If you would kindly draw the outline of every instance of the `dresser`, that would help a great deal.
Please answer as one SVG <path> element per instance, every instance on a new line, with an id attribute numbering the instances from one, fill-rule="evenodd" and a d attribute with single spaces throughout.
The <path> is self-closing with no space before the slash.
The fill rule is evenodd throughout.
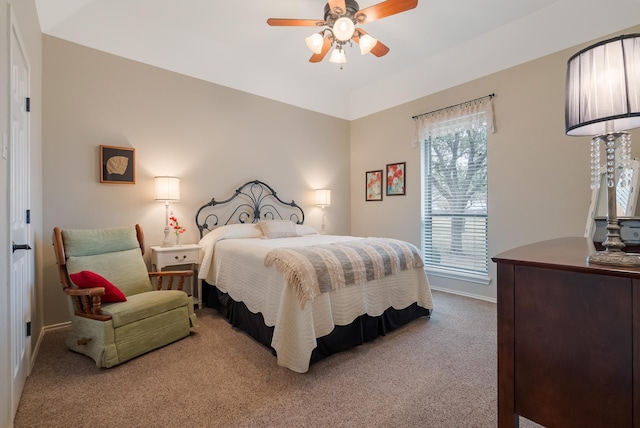
<path id="1" fill-rule="evenodd" d="M 520 415 L 547 427 L 640 427 L 640 269 L 589 265 L 585 258 L 596 250 L 588 238 L 562 238 L 528 245 L 510 250 L 493 257 L 497 265 L 498 427 L 518 427 Z"/>

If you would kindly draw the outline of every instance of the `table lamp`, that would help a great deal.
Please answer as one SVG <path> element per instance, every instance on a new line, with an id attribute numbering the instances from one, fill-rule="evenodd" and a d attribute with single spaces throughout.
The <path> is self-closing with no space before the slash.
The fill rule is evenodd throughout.
<path id="1" fill-rule="evenodd" d="M 601 146 L 603 146 L 604 156 L 605 181 L 607 188 L 607 236 L 602 245 L 605 249 L 589 256 L 588 263 L 619 266 L 640 266 L 640 255 L 628 254 L 621 250 L 625 245 L 621 239 L 616 204 L 616 188 L 619 180 L 621 186 L 626 185 L 624 175 L 620 178 L 616 176 L 616 171 L 628 169 L 630 159 L 631 135 L 628 130 L 640 127 L 640 34 L 623 35 L 597 43 L 578 52 L 569 59 L 567 69 L 565 116 L 566 126 L 566 134 L 572 136 L 591 136 L 591 189 L 599 188 L 601 179 Z"/>

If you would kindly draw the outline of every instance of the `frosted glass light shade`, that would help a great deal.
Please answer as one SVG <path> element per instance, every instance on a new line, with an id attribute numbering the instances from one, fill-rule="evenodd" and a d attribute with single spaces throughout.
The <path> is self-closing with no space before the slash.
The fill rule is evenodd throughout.
<path id="1" fill-rule="evenodd" d="M 350 40 L 353 35 L 355 30 L 355 24 L 350 18 L 342 17 L 335 21 L 332 30 L 334 35 L 336 39 L 342 41 L 346 41 Z"/>
<path id="2" fill-rule="evenodd" d="M 324 207 L 330 206 L 331 204 L 331 190 L 327 189 L 317 189 L 315 192 L 316 205 Z"/>
<path id="3" fill-rule="evenodd" d="M 319 33 L 314 33 L 314 34 L 306 38 L 305 39 L 306 46 L 315 54 L 320 54 L 322 51 L 323 44 L 324 40 L 321 34 Z"/>
<path id="4" fill-rule="evenodd" d="M 378 42 L 379 41 L 368 34 L 366 34 L 361 37 L 360 36 L 359 44 L 362 56 L 363 55 L 369 53 Z"/>
<path id="5" fill-rule="evenodd" d="M 632 34 L 617 37 L 597 43 L 578 52 L 569 59 L 567 70 L 565 118 L 567 135 L 576 136 L 596 136 L 611 132 L 618 132 L 640 127 L 640 34 Z"/>
<path id="6" fill-rule="evenodd" d="M 155 177 L 155 200 L 166 201 L 180 201 L 180 180 L 178 177 L 164 176 Z"/>
<path id="7" fill-rule="evenodd" d="M 347 62 L 346 57 L 346 56 L 343 49 L 335 48 L 332 52 L 331 56 L 329 60 L 329 61 L 333 63 L 342 64 Z"/>

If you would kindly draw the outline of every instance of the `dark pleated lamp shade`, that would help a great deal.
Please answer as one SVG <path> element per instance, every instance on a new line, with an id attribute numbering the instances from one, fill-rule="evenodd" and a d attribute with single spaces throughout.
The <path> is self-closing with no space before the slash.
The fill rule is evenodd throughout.
<path id="1" fill-rule="evenodd" d="M 632 34 L 617 37 L 597 43 L 573 55 L 568 62 L 566 88 L 566 134 L 573 136 L 596 136 L 611 132 L 626 131 L 640 126 L 640 34 Z"/>

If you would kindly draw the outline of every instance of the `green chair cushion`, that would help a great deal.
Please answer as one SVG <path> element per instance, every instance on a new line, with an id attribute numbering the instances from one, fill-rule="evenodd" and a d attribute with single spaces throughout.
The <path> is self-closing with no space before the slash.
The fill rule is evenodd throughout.
<path id="1" fill-rule="evenodd" d="M 79 272 L 86 270 L 91 271 L 102 276 L 113 284 L 124 293 L 127 298 L 138 293 L 147 292 L 152 290 L 152 285 L 148 274 L 147 267 L 141 254 L 140 247 L 124 251 L 93 255 L 69 257 L 67 260 L 67 270 L 70 275 Z"/>
<path id="2" fill-rule="evenodd" d="M 116 328 L 148 318 L 171 310 L 183 306 L 188 308 L 190 297 L 182 291 L 176 290 L 162 290 L 138 294 L 128 297 L 127 301 L 102 305 L 102 312 L 112 316 L 113 327 Z"/>
<path id="3" fill-rule="evenodd" d="M 136 231 L 134 226 L 130 227 L 124 227 L 101 229 L 66 229 L 61 231 L 66 257 L 77 257 L 116 252 L 139 248 Z"/>

